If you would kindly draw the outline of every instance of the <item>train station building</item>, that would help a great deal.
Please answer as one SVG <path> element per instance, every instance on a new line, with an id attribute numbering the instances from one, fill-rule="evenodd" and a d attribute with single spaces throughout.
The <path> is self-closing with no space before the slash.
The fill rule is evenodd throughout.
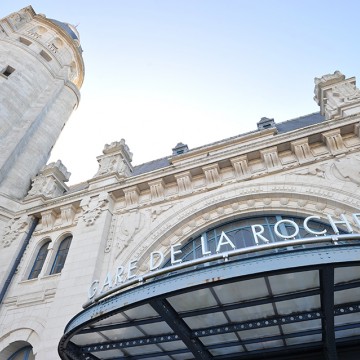
<path id="1" fill-rule="evenodd" d="M 339 71 L 315 78 L 314 97 L 320 111 L 279 123 L 268 117 L 261 118 L 252 131 L 191 149 L 184 143 L 175 144 L 163 158 L 139 165 L 133 164 L 129 144 L 123 139 L 107 144 L 97 158 L 98 171 L 90 180 L 71 186 L 66 185 L 70 174 L 62 162 L 47 163 L 51 149 L 70 115 L 79 102 L 84 69 L 79 33 L 72 25 L 37 14 L 30 6 L 0 20 L 0 52 L 9 55 L 0 61 L 0 358 L 8 360 L 98 360 L 146 359 L 150 360 L 225 359 L 295 359 L 354 360 L 359 358 L 360 348 L 360 92 L 353 77 L 348 78 Z"/>

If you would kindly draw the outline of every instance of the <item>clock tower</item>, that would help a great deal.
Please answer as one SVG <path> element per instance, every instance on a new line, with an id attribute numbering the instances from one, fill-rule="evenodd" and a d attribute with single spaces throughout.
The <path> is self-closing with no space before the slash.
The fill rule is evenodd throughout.
<path id="1" fill-rule="evenodd" d="M 48 18 L 37 13 L 29 6 L 0 20 L 0 211 L 8 210 L 26 195 L 30 187 L 31 180 L 47 162 L 50 152 L 72 112 L 79 105 L 80 95 L 79 91 L 83 82 L 84 74 L 84 66 L 78 31 L 72 25 Z"/>

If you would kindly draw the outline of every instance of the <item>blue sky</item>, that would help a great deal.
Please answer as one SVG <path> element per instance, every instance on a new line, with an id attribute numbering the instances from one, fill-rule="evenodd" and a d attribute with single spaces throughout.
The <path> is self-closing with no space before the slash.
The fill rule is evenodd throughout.
<path id="1" fill-rule="evenodd" d="M 88 0 L 34 1 L 30 2 L 36 12 L 58 20 L 78 25 L 86 70 L 80 106 L 72 115 L 53 151 L 51 161 L 62 160 L 72 174 L 70 184 L 90 179 L 97 171 L 96 156 L 101 155 L 105 144 L 124 138 L 134 155 L 133 165 L 170 155 L 174 146 L 180 141 L 192 148 L 256 129 L 256 124 L 263 116 L 275 118 L 276 123 L 320 110 L 313 100 L 314 77 L 339 70 L 349 77 L 355 76 L 360 80 L 359 22 L 360 2 L 356 0 L 333 1 L 251 0 L 115 0 L 92 1 Z M 0 18 L 28 5 L 30 1 L 12 0 L 1 4 Z"/>

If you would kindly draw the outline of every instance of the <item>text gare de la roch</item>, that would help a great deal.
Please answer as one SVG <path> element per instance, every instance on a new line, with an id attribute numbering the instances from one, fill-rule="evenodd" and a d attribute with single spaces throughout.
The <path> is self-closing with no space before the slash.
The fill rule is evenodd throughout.
<path id="1" fill-rule="evenodd" d="M 88 292 L 88 296 L 90 300 L 98 293 L 103 293 L 113 288 L 126 281 L 138 277 L 135 273 L 137 269 L 137 264 L 138 260 L 134 259 L 125 266 L 118 266 L 114 274 L 108 273 L 100 288 L 100 280 L 94 280 L 91 285 Z M 287 219 L 283 219 L 274 224 L 274 232 L 278 239 L 277 241 L 294 239 L 298 235 L 300 230 L 298 225 L 293 220 Z M 354 231 L 346 215 L 340 214 L 340 220 L 335 220 L 328 214 L 327 219 L 335 234 L 340 234 L 337 225 L 342 225 L 350 234 Z M 263 225 L 259 224 L 250 225 L 256 247 L 257 246 L 272 242 L 264 236 L 265 229 Z M 149 271 L 151 272 L 158 269 L 163 265 L 165 258 L 164 254 L 160 251 L 155 251 L 150 254 L 149 265 Z M 222 231 L 216 249 L 216 253 L 220 253 L 230 247 L 235 251 L 237 248 L 224 231 Z M 311 228 L 310 221 L 321 220 L 319 216 L 313 215 L 304 219 L 303 224 L 304 229 L 310 234 L 316 236 L 326 235 L 328 230 L 324 229 L 319 231 Z M 182 252 L 179 248 L 183 244 L 175 244 L 170 247 L 170 255 L 171 265 L 175 265 L 182 262 L 181 256 Z M 201 256 L 205 257 L 213 254 L 208 249 L 206 240 L 201 236 Z M 355 213 L 351 215 L 354 222 L 360 229 L 360 213 Z M 287 233 L 281 233 L 282 225 L 286 225 Z M 291 227 L 293 231 L 288 231 Z"/>

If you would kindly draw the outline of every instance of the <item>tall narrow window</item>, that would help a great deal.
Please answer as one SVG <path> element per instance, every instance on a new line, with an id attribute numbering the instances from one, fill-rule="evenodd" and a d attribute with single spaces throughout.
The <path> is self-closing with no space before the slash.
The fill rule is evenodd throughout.
<path id="1" fill-rule="evenodd" d="M 65 262 L 70 246 L 72 238 L 72 236 L 68 236 L 61 242 L 56 254 L 56 256 L 50 272 L 50 274 L 54 274 L 59 273 L 61 272 Z"/>
<path id="2" fill-rule="evenodd" d="M 39 250 L 39 251 L 35 260 L 32 268 L 29 275 L 28 279 L 33 279 L 38 277 L 41 271 L 47 255 L 48 250 L 48 246 L 50 242 L 51 241 L 48 241 L 44 244 L 43 244 Z"/>

